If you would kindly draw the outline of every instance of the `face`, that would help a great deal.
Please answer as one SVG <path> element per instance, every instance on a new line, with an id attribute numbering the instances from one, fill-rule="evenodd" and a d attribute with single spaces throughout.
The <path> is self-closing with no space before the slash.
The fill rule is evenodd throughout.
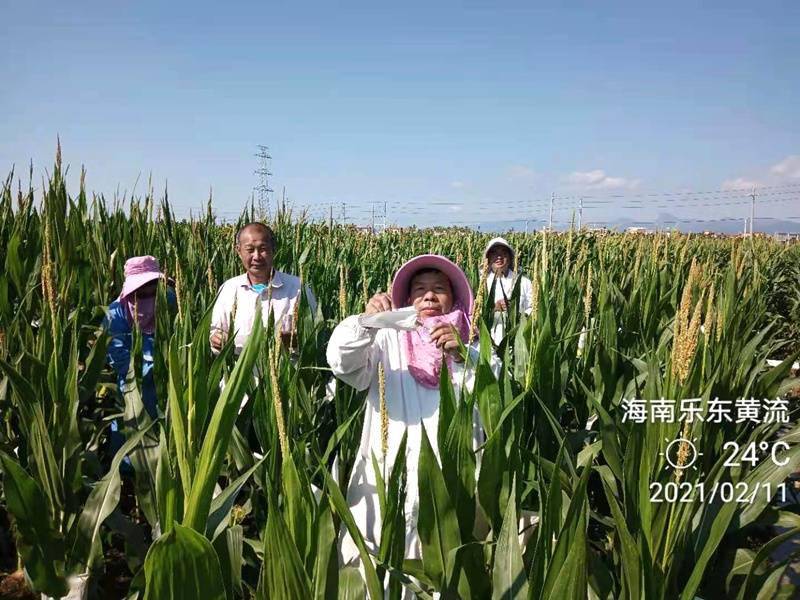
<path id="1" fill-rule="evenodd" d="M 136 297 L 142 299 L 151 298 L 155 296 L 157 290 L 158 280 L 154 280 L 138 288 L 134 293 Z"/>
<path id="2" fill-rule="evenodd" d="M 511 254 L 505 246 L 499 245 L 494 245 L 488 251 L 487 256 L 490 268 L 496 273 L 505 273 L 510 266 L 511 258 Z"/>
<path id="3" fill-rule="evenodd" d="M 412 278 L 409 293 L 408 304 L 415 307 L 420 318 L 422 319 L 447 313 L 451 311 L 453 304 L 453 293 L 450 281 L 443 273 L 437 271 L 423 273 Z"/>
<path id="4" fill-rule="evenodd" d="M 236 249 L 244 267 L 247 272 L 255 282 L 262 282 L 267 280 L 272 270 L 273 256 L 273 251 L 271 242 L 266 233 L 258 228 L 242 230 Z"/>

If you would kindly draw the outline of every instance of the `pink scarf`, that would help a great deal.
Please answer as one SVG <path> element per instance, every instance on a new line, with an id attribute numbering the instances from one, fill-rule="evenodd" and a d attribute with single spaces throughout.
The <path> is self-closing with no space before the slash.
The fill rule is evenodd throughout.
<path id="1" fill-rule="evenodd" d="M 435 389 L 439 387 L 442 362 L 443 358 L 443 350 L 436 347 L 435 342 L 424 340 L 419 330 L 402 332 L 403 346 L 406 356 L 409 372 L 417 382 L 428 388 Z M 469 322 L 464 312 L 457 308 L 446 314 L 427 318 L 422 322 L 422 327 L 429 331 L 438 324 L 444 323 L 454 326 L 464 341 L 468 340 L 469 332 Z M 449 371 L 452 375 L 452 358 L 448 354 L 447 361 Z"/>
<path id="2" fill-rule="evenodd" d="M 152 335 L 155 333 L 155 314 L 156 296 L 154 295 L 147 298 L 140 298 L 137 302 L 135 294 L 130 295 L 119 299 L 129 324 L 132 329 L 136 323 L 143 334 Z M 135 310 L 138 314 L 133 314 Z"/>

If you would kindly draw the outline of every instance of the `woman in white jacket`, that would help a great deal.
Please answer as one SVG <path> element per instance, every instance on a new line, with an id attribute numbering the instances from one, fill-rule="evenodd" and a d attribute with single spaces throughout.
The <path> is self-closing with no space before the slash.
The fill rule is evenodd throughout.
<path id="1" fill-rule="evenodd" d="M 494 283 L 495 290 L 494 294 L 495 310 L 491 332 L 491 336 L 495 344 L 499 344 L 505 334 L 505 323 L 507 315 L 507 301 L 511 296 L 518 277 L 520 281 L 519 311 L 529 316 L 532 312 L 533 298 L 533 286 L 529 278 L 516 273 L 512 270 L 514 251 L 508 242 L 502 237 L 496 237 L 489 241 L 485 249 L 484 256 L 490 268 L 486 283 L 489 290 Z"/>
<path id="2" fill-rule="evenodd" d="M 421 548 L 417 528 L 419 497 L 417 471 L 423 427 L 438 458 L 437 435 L 440 396 L 439 381 L 442 362 L 446 360 L 457 395 L 463 382 L 471 390 L 478 353 L 476 345 L 469 349 L 470 355 L 466 365 L 458 354 L 459 336 L 466 345 L 469 334 L 469 318 L 473 303 L 473 293 L 466 277 L 460 268 L 443 256 L 423 255 L 410 260 L 399 269 L 393 280 L 391 294 L 377 293 L 368 302 L 364 314 L 347 317 L 335 328 L 327 348 L 327 359 L 336 377 L 359 390 L 369 389 L 361 440 L 347 491 L 347 501 L 370 552 L 376 553 L 380 543 L 381 519 L 378 494 L 372 460 L 373 454 L 386 474 L 390 473 L 403 436 L 407 433 L 406 461 L 408 478 L 405 509 L 406 525 L 406 558 L 421 558 Z M 344 533 L 341 547 L 342 564 L 360 565 L 358 551 L 348 533 Z M 388 419 L 382 421 L 381 414 L 378 367 L 380 363 L 385 377 L 385 406 Z M 476 419 L 476 436 L 480 432 Z"/>

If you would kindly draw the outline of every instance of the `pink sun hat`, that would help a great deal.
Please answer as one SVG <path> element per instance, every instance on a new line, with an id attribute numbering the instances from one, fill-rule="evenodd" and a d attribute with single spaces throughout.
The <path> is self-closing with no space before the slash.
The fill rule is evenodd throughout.
<path id="1" fill-rule="evenodd" d="M 391 294 L 393 308 L 400 308 L 406 306 L 409 293 L 409 286 L 414 275 L 421 270 L 428 269 L 437 269 L 446 275 L 450 281 L 453 290 L 454 302 L 454 307 L 463 310 L 470 317 L 473 307 L 473 293 L 467 277 L 461 268 L 444 256 L 432 254 L 426 254 L 412 258 L 401 266 L 395 275 L 392 285 Z"/>
<path id="2" fill-rule="evenodd" d="M 160 270 L 158 260 L 152 256 L 147 255 L 128 258 L 126 262 L 124 268 L 125 279 L 119 299 L 123 299 L 151 281 L 163 278 L 164 274 Z"/>

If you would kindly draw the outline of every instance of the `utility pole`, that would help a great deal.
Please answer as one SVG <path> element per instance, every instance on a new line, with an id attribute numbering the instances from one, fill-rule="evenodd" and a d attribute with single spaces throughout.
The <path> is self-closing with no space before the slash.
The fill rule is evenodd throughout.
<path id="1" fill-rule="evenodd" d="M 269 194 L 273 191 L 269 186 L 269 179 L 272 175 L 270 168 L 271 155 L 267 146 L 263 145 L 257 145 L 258 151 L 255 155 L 259 160 L 259 168 L 253 172 L 259 176 L 259 183 L 254 189 L 258 194 L 258 203 L 260 215 L 259 218 L 263 218 L 265 214 L 269 220 Z"/>
<path id="2" fill-rule="evenodd" d="M 526 219 L 525 222 L 525 232 L 526 236 L 528 234 L 528 230 L 529 220 Z"/>
<path id="3" fill-rule="evenodd" d="M 373 201 L 371 204 L 371 233 L 374 234 L 375 232 L 375 204 Z"/>
<path id="4" fill-rule="evenodd" d="M 342 203 L 341 214 L 341 219 L 343 224 L 346 223 L 346 203 L 344 202 Z"/>
<path id="5" fill-rule="evenodd" d="M 549 221 L 548 228 L 551 232 L 552 230 L 553 212 L 553 208 L 555 196 L 555 195 L 554 191 L 551 195 L 549 213 Z"/>
<path id="6" fill-rule="evenodd" d="M 333 221 L 333 204 L 330 205 L 329 225 L 329 229 L 332 229 Z"/>
<path id="7" fill-rule="evenodd" d="M 583 201 L 583 199 L 582 195 L 579 200 L 578 224 L 578 228 L 580 231 L 582 224 Z"/>
<path id="8" fill-rule="evenodd" d="M 753 186 L 751 196 L 751 206 L 750 229 L 750 236 L 753 237 L 753 231 L 755 215 L 756 195 L 756 188 L 757 187 Z"/>
<path id="9" fill-rule="evenodd" d="M 383 231 L 385 232 L 387 225 L 387 201 L 384 201 L 383 222 Z"/>

